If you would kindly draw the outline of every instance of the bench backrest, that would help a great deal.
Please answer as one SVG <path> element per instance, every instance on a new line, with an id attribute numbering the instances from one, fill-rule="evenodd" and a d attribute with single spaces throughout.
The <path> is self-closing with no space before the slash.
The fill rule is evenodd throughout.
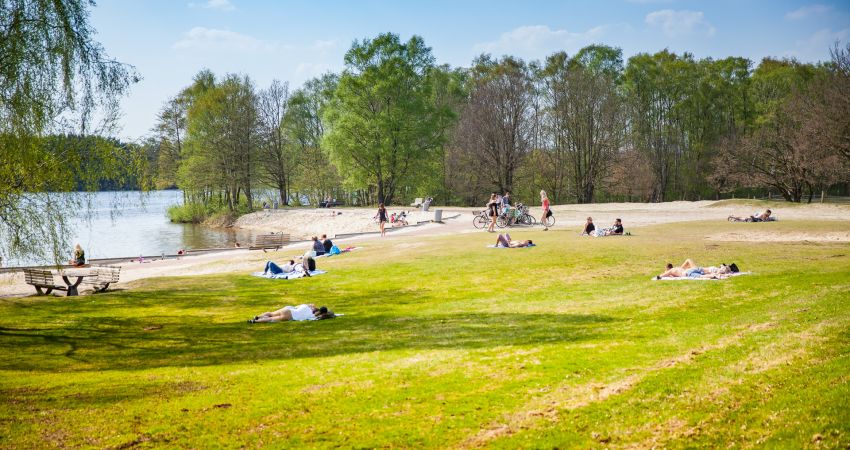
<path id="1" fill-rule="evenodd" d="M 54 283 L 53 273 L 49 270 L 41 269 L 24 269 L 25 279 L 25 283 L 33 285 L 43 285 L 52 286 Z"/>
<path id="2" fill-rule="evenodd" d="M 97 276 L 96 278 L 99 283 L 116 283 L 119 281 L 121 266 L 96 266 Z"/>
<path id="3" fill-rule="evenodd" d="M 268 235 L 261 235 L 257 236 L 255 242 L 255 246 L 261 247 L 264 246 L 280 246 L 289 242 L 290 240 L 290 234 L 270 234 Z"/>

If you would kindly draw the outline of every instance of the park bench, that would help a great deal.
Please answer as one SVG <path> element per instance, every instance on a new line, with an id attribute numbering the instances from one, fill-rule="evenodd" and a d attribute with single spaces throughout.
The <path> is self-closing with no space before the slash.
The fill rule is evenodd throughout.
<path id="1" fill-rule="evenodd" d="M 28 269 L 23 269 L 26 283 L 34 286 L 39 295 L 49 295 L 54 290 L 63 290 L 67 291 L 69 287 L 60 285 L 54 283 L 54 277 L 52 271 L 45 269 L 37 269 L 32 268 Z M 41 291 L 44 288 L 46 292 Z"/>
<path id="2" fill-rule="evenodd" d="M 119 282 L 121 266 L 111 266 L 101 265 L 99 266 L 92 266 L 91 270 L 96 275 L 82 280 L 82 284 L 90 285 L 95 292 L 102 292 L 107 290 L 110 284 Z"/>
<path id="3" fill-rule="evenodd" d="M 415 198 L 414 202 L 410 204 L 410 206 L 419 208 L 423 203 L 424 202 L 424 198 Z"/>
<path id="4" fill-rule="evenodd" d="M 270 249 L 275 250 L 279 249 L 290 242 L 290 234 L 269 234 L 267 235 L 261 235 L 257 236 L 253 244 L 250 245 L 249 249 L 254 250 L 261 249 L 265 252 Z"/>

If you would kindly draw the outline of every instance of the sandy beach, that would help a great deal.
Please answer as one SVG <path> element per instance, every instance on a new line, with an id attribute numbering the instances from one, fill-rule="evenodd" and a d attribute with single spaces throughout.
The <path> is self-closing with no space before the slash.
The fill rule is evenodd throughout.
<path id="1" fill-rule="evenodd" d="M 291 234 L 293 240 L 307 239 L 314 235 L 328 234 L 341 247 L 348 245 L 368 245 L 369 240 L 382 239 L 403 239 L 411 237 L 483 232 L 472 227 L 472 218 L 481 208 L 432 207 L 430 213 L 404 208 L 389 208 L 389 213 L 409 211 L 408 220 L 411 226 L 396 228 L 387 227 L 390 231 L 385 238 L 380 238 L 377 233 L 378 225 L 373 220 L 375 208 L 360 208 L 263 211 L 244 216 L 236 222 L 236 226 L 261 232 L 282 232 Z M 592 216 L 597 226 L 609 226 L 617 217 L 622 219 L 627 230 L 657 224 L 713 220 L 724 222 L 728 215 L 750 215 L 756 210 L 746 205 L 717 204 L 713 201 L 673 202 L 657 204 L 635 203 L 618 203 L 571 205 L 557 205 L 552 208 L 556 218 L 554 229 L 571 229 L 580 230 L 588 216 Z M 139 279 L 167 276 L 184 276 L 234 272 L 245 273 L 259 270 L 271 254 L 242 249 L 169 259 L 122 263 L 120 289 Z M 761 229 L 712 234 L 701 239 L 717 241 L 761 241 L 765 242 L 800 241 L 850 242 L 850 207 L 831 204 L 812 204 L 773 208 L 776 217 L 781 220 L 809 220 L 848 221 L 847 231 L 823 233 L 784 233 Z M 24 283 L 23 273 L 0 274 L 0 297 L 14 297 L 34 294 L 34 288 Z M 273 254 L 276 258 L 297 256 L 309 249 L 310 242 L 296 242 Z M 442 209 L 444 223 L 431 223 L 435 209 Z M 540 207 L 531 209 L 531 214 L 539 218 Z"/>

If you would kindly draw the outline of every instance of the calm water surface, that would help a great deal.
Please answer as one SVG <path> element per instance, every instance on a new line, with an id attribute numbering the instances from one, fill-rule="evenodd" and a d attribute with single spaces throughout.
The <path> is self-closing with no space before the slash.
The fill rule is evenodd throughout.
<path id="1" fill-rule="evenodd" d="M 179 249 L 192 249 L 222 247 L 231 247 L 237 242 L 251 242 L 254 233 L 244 230 L 211 228 L 199 225 L 170 223 L 166 213 L 168 207 L 182 202 L 182 192 L 176 190 L 145 192 L 101 192 L 92 194 L 91 209 L 86 218 L 75 219 L 73 223 L 74 232 L 69 244 L 80 243 L 89 258 L 137 257 L 143 255 L 175 254 Z M 12 265 L 43 263 L 38 261 L 13 261 Z M 69 258 L 73 248 L 68 248 Z"/>

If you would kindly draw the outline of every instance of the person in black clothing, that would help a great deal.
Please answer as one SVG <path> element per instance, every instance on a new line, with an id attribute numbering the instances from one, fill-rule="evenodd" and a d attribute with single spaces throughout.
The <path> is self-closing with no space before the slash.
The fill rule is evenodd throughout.
<path id="1" fill-rule="evenodd" d="M 613 235 L 623 235 L 624 231 L 624 229 L 620 218 L 616 218 L 618 219 L 615 219 L 614 225 L 612 226 L 610 234 Z"/>
<path id="2" fill-rule="evenodd" d="M 586 225 L 585 226 L 582 234 L 585 235 L 591 235 L 595 230 L 595 225 L 593 224 L 592 217 L 587 217 Z"/>
<path id="3" fill-rule="evenodd" d="M 490 221 L 488 229 L 489 232 L 494 232 L 494 228 L 498 214 L 498 211 L 500 203 L 498 199 L 496 193 L 492 193 L 489 202 L 487 203 L 488 215 L 490 217 Z"/>
<path id="4" fill-rule="evenodd" d="M 329 237 L 328 239 L 326 234 L 322 234 L 322 242 L 325 253 L 329 253 L 332 247 L 333 247 L 333 243 Z"/>
<path id="5" fill-rule="evenodd" d="M 380 226 L 381 237 L 385 236 L 385 225 L 388 221 L 388 217 L 386 209 L 384 203 L 380 203 L 378 211 Z"/>

